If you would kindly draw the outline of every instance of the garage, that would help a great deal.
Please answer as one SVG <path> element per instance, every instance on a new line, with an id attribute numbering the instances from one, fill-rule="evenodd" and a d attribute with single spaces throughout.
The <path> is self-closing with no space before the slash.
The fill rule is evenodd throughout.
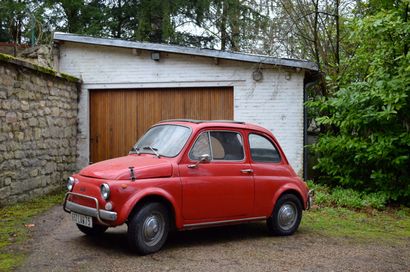
<path id="1" fill-rule="evenodd" d="M 57 71 L 75 76 L 81 79 L 78 106 L 77 167 L 80 169 L 91 163 L 127 154 L 131 147 L 147 128 L 160 120 L 178 118 L 211 119 L 231 119 L 260 125 L 272 131 L 280 143 L 291 165 L 299 175 L 303 176 L 304 158 L 304 147 L 306 143 L 306 128 L 304 104 L 306 86 L 314 81 L 319 72 L 316 64 L 307 61 L 287 59 L 265 56 L 181 46 L 100 38 L 57 32 L 54 36 L 54 66 Z"/>
<path id="2" fill-rule="evenodd" d="M 185 118 L 207 120 L 229 120 L 233 119 L 233 87 L 209 87 L 207 88 L 178 88 L 111 90 L 90 90 L 90 161 L 95 162 L 126 155 L 137 140 L 151 126 L 161 120 L 180 118 Z"/>

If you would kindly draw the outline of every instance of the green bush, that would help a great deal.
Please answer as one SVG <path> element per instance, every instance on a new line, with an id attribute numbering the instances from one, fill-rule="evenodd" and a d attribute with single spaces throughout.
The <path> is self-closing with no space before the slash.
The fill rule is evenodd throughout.
<path id="1" fill-rule="evenodd" d="M 379 209 L 383 209 L 385 206 L 387 202 L 388 198 L 386 194 L 380 192 L 378 193 L 372 193 L 363 195 L 364 206 Z"/>
<path id="2" fill-rule="evenodd" d="M 410 24 L 407 20 L 408 12 L 404 8 L 388 11 L 383 11 L 373 16 L 358 20 L 354 23 L 352 39 L 359 45 L 354 55 L 348 64 L 348 68 L 339 80 L 340 88 L 332 97 L 324 98 L 306 104 L 320 115 L 317 119 L 318 124 L 327 130 L 312 147 L 318 158 L 315 168 L 321 173 L 322 178 L 320 182 L 335 187 L 351 188 L 358 192 L 379 193 L 379 195 L 370 195 L 364 200 L 375 206 L 379 206 L 387 200 L 410 204 L 410 69 L 410 55 L 409 51 L 410 37 Z M 342 205 L 358 206 L 357 193 L 349 196 L 337 190 L 333 193 Z"/>
<path id="3" fill-rule="evenodd" d="M 351 189 L 343 189 L 337 188 L 332 191 L 332 193 L 330 196 L 332 202 L 341 207 L 356 208 L 362 208 L 364 207 L 364 203 L 359 192 L 357 192 Z"/>

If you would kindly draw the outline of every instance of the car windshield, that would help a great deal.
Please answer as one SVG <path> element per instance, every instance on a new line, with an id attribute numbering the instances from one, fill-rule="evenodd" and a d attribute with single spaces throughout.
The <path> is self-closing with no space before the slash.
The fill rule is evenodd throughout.
<path id="1" fill-rule="evenodd" d="M 136 144 L 133 148 L 133 151 L 140 153 L 151 153 L 157 155 L 157 156 L 174 157 L 180 153 L 190 135 L 191 130 L 187 127 L 176 125 L 158 125 L 148 130 L 145 134 Z"/>

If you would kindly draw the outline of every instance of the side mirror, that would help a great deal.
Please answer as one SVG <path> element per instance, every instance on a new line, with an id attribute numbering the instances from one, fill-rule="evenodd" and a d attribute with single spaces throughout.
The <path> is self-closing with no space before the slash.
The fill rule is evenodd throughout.
<path id="1" fill-rule="evenodd" d="M 190 168 L 197 168 L 200 163 L 207 163 L 211 161 L 210 156 L 209 154 L 204 154 L 202 155 L 201 155 L 199 159 L 195 164 L 191 164 L 186 167 Z"/>
<path id="2" fill-rule="evenodd" d="M 200 156 L 200 158 L 199 162 L 210 162 L 210 155 L 208 154 L 204 154 Z"/>

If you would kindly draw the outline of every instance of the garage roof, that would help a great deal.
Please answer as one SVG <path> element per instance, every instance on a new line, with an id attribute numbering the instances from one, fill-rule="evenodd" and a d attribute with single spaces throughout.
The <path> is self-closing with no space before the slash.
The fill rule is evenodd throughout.
<path id="1" fill-rule="evenodd" d="M 303 69 L 315 72 L 319 70 L 315 63 L 309 61 L 283 58 L 278 58 L 262 55 L 248 54 L 208 49 L 204 49 L 192 47 L 186 47 L 173 45 L 152 43 L 145 42 L 127 41 L 118 39 L 98 38 L 68 33 L 54 32 L 54 42 L 64 41 L 87 44 L 118 47 L 137 49 L 172 53 L 208 57 L 214 58 L 257 63 Z"/>

